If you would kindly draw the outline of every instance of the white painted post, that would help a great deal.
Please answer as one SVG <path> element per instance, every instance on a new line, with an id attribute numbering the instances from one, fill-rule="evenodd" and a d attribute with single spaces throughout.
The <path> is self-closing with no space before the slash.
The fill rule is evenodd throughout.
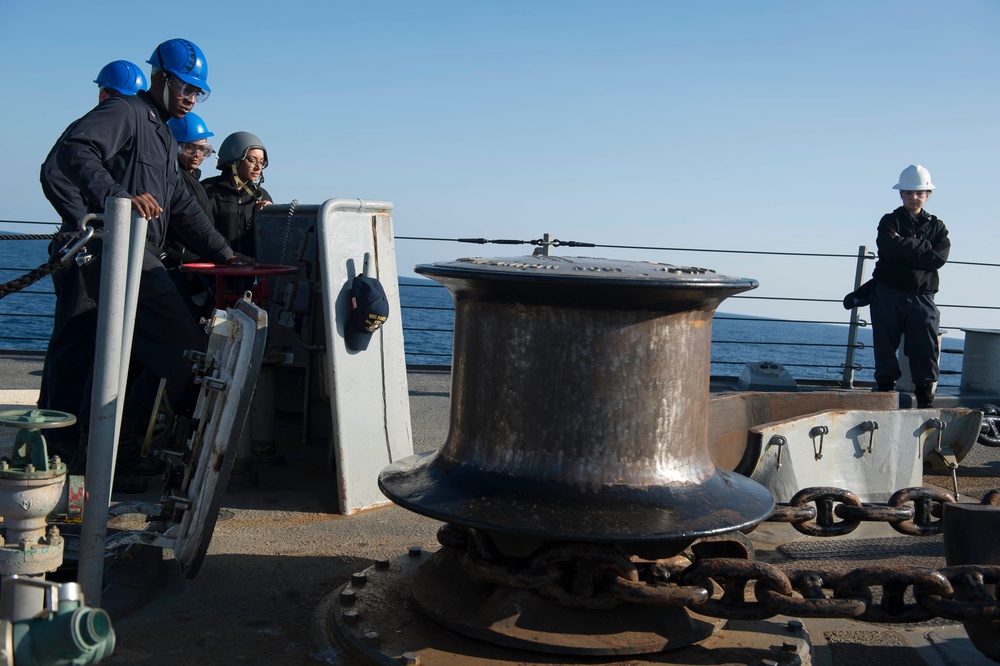
<path id="1" fill-rule="evenodd" d="M 88 496 L 81 530 L 78 581 L 83 589 L 85 601 L 91 606 L 99 607 L 101 603 L 108 510 L 110 503 L 124 389 L 122 383 L 127 374 L 143 249 L 135 250 L 137 244 L 144 246 L 147 221 L 133 213 L 130 199 L 108 198 L 105 205 L 103 243 L 101 254 L 101 278 L 98 314 L 90 430 L 87 456 L 86 479 Z"/>
<path id="2" fill-rule="evenodd" d="M 962 329 L 965 334 L 961 381 L 961 389 L 969 391 L 980 391 L 995 392 L 1000 391 L 1000 330 L 994 329 Z"/>
<path id="3" fill-rule="evenodd" d="M 325 358 L 322 371 L 326 373 L 324 384 L 329 387 L 332 416 L 330 463 L 335 464 L 341 514 L 350 514 L 356 511 L 390 503 L 377 486 L 378 473 L 390 463 L 412 455 L 413 450 L 402 326 L 390 202 L 353 199 L 331 199 L 322 205 L 317 218 L 326 337 Z M 347 349 L 344 339 L 344 329 L 350 310 L 350 288 L 353 278 L 364 273 L 365 255 L 370 255 L 368 272 L 382 283 L 391 309 L 386 322 L 374 335 L 369 346 L 364 352 Z"/>

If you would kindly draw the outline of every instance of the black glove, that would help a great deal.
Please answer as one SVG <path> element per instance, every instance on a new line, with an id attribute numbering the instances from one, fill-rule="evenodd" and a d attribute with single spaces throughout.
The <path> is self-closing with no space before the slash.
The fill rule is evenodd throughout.
<path id="1" fill-rule="evenodd" d="M 226 265 L 233 266 L 247 266 L 252 267 L 257 265 L 257 263 L 253 258 L 246 255 L 240 254 L 237 253 L 226 261 Z"/>

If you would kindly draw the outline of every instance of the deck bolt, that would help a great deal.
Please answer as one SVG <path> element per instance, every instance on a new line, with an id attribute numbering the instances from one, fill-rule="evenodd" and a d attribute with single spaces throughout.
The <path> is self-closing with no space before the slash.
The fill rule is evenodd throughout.
<path id="1" fill-rule="evenodd" d="M 340 596 L 340 600 L 341 604 L 346 605 L 352 605 L 356 600 L 356 594 L 354 590 L 349 589 L 341 590 Z"/>
<path id="2" fill-rule="evenodd" d="M 422 548 L 418 546 L 413 546 L 409 548 L 408 553 L 410 557 L 420 557 L 422 554 Z"/>
<path id="3" fill-rule="evenodd" d="M 782 651 L 792 653 L 797 652 L 798 647 L 796 643 L 787 641 L 782 643 Z"/>
<path id="4" fill-rule="evenodd" d="M 798 632 L 803 630 L 803 623 L 799 620 L 790 620 L 787 624 L 787 628 L 789 631 Z"/>
<path id="5" fill-rule="evenodd" d="M 58 468 L 62 461 L 61 460 L 60 456 L 56 455 L 52 455 L 49 460 L 50 467 Z"/>
<path id="6" fill-rule="evenodd" d="M 372 646 L 376 645 L 380 642 L 381 638 L 380 633 L 372 631 L 365 633 L 364 638 L 365 643 Z"/>
<path id="7" fill-rule="evenodd" d="M 342 615 L 344 621 L 349 624 L 357 624 L 360 619 L 360 613 L 356 610 L 345 610 Z"/>
<path id="8" fill-rule="evenodd" d="M 420 657 L 419 653 L 415 652 L 406 652 L 401 655 L 400 660 L 401 663 L 407 666 L 419 666 L 420 662 Z"/>
<path id="9" fill-rule="evenodd" d="M 27 538 L 21 538 L 18 546 L 20 551 L 27 551 L 32 549 L 32 542 Z"/>
<path id="10" fill-rule="evenodd" d="M 25 465 L 24 470 L 27 473 L 34 473 L 36 470 L 34 465 L 30 463 L 29 463 Z"/>
<path id="11" fill-rule="evenodd" d="M 367 575 L 363 572 L 359 572 L 352 574 L 350 586 L 359 588 L 365 585 L 368 579 Z"/>
<path id="12" fill-rule="evenodd" d="M 375 570 L 388 570 L 390 567 L 390 563 L 389 559 L 379 559 L 375 560 Z"/>

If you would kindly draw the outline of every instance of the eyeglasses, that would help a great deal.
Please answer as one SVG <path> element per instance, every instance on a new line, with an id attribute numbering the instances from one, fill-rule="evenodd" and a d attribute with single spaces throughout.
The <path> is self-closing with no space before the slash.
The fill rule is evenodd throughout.
<path id="1" fill-rule="evenodd" d="M 214 153 L 214 149 L 211 145 L 205 144 L 184 143 L 180 145 L 180 151 L 191 158 L 201 154 L 205 159 Z"/>
<path id="2" fill-rule="evenodd" d="M 168 75 L 167 80 L 169 87 L 175 91 L 179 95 L 183 98 L 187 98 L 194 97 L 197 102 L 203 102 L 208 99 L 210 92 L 193 85 L 185 82 L 174 75 Z"/>
<path id="3" fill-rule="evenodd" d="M 255 157 L 245 157 L 244 160 L 251 168 L 255 167 L 259 164 L 261 169 L 265 169 L 268 163 L 266 159 L 259 159 Z"/>

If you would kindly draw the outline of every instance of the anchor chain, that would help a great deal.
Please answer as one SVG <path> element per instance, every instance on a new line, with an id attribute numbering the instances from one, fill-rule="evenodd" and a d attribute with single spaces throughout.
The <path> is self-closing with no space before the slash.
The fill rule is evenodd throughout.
<path id="1" fill-rule="evenodd" d="M 990 447 L 1000 447 L 1000 409 L 996 405 L 986 404 L 982 409 L 984 416 L 980 434 L 977 440 L 980 444 Z"/>
<path id="2" fill-rule="evenodd" d="M 907 488 L 896 491 L 885 504 L 861 502 L 855 494 L 847 490 L 830 487 L 816 487 L 799 490 L 788 503 L 777 503 L 773 514 L 765 521 L 787 523 L 801 533 L 811 536 L 841 536 L 851 533 L 863 522 L 886 522 L 898 533 L 913 536 L 934 536 L 942 533 L 943 525 L 940 519 L 943 504 L 956 501 L 953 494 L 943 489 L 924 487 Z M 983 504 L 990 504 L 984 496 Z"/>
<path id="3" fill-rule="evenodd" d="M 703 615 L 727 619 L 762 620 L 779 614 L 805 618 L 849 618 L 872 623 L 922 622 L 937 617 L 955 621 L 1000 620 L 1000 600 L 997 596 L 1000 565 L 964 565 L 938 569 L 906 565 L 877 565 L 848 570 L 826 569 L 797 569 L 788 572 L 773 564 L 756 560 L 738 533 L 732 535 L 734 550 L 719 549 L 727 535 L 710 536 L 713 549 L 699 549 L 697 540 L 675 557 L 651 560 L 631 555 L 612 545 L 585 543 L 553 543 L 526 557 L 503 554 L 487 532 L 446 524 L 437 535 L 443 547 L 464 550 L 462 569 L 473 582 L 530 590 L 560 605 L 605 610 L 627 603 L 688 609 Z M 836 536 L 850 533 L 862 522 L 885 522 L 904 535 L 929 536 L 942 533 L 943 504 L 955 501 L 950 492 L 933 488 L 906 488 L 895 492 L 885 504 L 861 502 L 855 494 L 842 488 L 803 488 L 789 503 L 777 505 L 769 521 L 786 522 L 802 532 L 816 536 Z M 986 493 L 981 505 L 1000 506 L 1000 488 Z M 719 552 L 738 553 L 739 557 L 714 557 Z"/>

